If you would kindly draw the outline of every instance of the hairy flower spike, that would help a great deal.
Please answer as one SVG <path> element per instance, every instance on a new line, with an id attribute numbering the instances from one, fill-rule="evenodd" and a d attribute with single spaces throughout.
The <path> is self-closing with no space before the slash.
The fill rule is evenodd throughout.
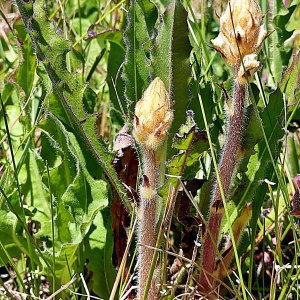
<path id="1" fill-rule="evenodd" d="M 253 0 L 229 0 L 227 8 L 220 19 L 220 33 L 212 42 L 216 50 L 222 54 L 223 58 L 227 64 L 234 68 L 234 86 L 232 99 L 230 99 L 225 91 L 227 123 L 225 134 L 224 144 L 218 165 L 218 180 L 213 180 L 214 186 L 211 198 L 210 214 L 208 222 L 209 234 L 205 234 L 202 255 L 202 269 L 199 276 L 199 280 L 200 292 L 210 295 L 218 284 L 218 279 L 220 279 L 228 273 L 228 267 L 233 256 L 234 251 L 230 248 L 226 255 L 224 251 L 222 262 L 218 265 L 216 265 L 217 248 L 221 229 L 221 225 L 225 210 L 225 202 L 230 201 L 231 193 L 231 187 L 239 163 L 242 159 L 244 154 L 243 143 L 245 111 L 245 100 L 247 96 L 247 79 L 258 69 L 260 64 L 257 60 L 257 53 L 267 35 L 266 31 L 262 24 L 262 17 L 260 9 L 257 3 Z M 236 243 L 243 231 L 245 222 L 251 217 L 251 208 L 246 207 L 244 214 L 240 217 L 242 221 L 241 223 L 236 223 L 236 227 L 231 227 L 233 233 L 232 237 Z"/>
<path id="2" fill-rule="evenodd" d="M 150 149 L 158 149 L 166 138 L 168 129 L 170 128 L 173 118 L 173 113 L 169 96 L 161 79 L 157 77 L 151 83 L 144 93 L 141 99 L 137 102 L 135 110 L 134 131 L 134 135 L 140 146 Z"/>
<path id="3" fill-rule="evenodd" d="M 157 295 L 157 290 L 155 281 L 151 274 L 151 266 L 154 255 L 154 250 L 150 247 L 155 247 L 155 235 L 157 223 L 159 216 L 161 200 L 156 192 L 161 185 L 164 178 L 164 165 L 167 148 L 167 132 L 171 125 L 173 118 L 173 113 L 169 96 L 161 79 L 157 77 L 152 82 L 146 90 L 140 100 L 136 103 L 135 112 L 135 116 L 133 124 L 133 134 L 140 149 L 143 180 L 139 188 L 140 204 L 137 210 L 138 214 L 138 241 L 140 245 L 138 258 L 139 269 L 138 276 L 139 280 L 138 289 L 138 299 L 141 300 L 145 297 L 149 300 L 155 300 Z M 147 282 L 151 283 L 147 292 Z"/>
<path id="4" fill-rule="evenodd" d="M 239 68 L 239 75 L 238 79 L 241 84 L 245 84 L 247 80 L 245 79 L 250 76 L 258 69 L 259 63 L 256 59 L 256 54 L 259 50 L 264 40 L 267 36 L 267 32 L 262 24 L 262 17 L 260 8 L 255 0 L 231 0 L 220 19 L 220 27 L 221 31 L 217 38 L 213 39 L 212 42 L 216 50 L 222 54 L 223 58 L 228 65 Z M 241 62 L 241 57 L 243 61 L 243 65 Z"/>

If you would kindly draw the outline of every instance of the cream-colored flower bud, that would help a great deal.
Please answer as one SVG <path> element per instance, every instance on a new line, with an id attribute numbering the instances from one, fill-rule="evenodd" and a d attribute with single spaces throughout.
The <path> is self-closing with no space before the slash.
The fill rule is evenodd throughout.
<path id="1" fill-rule="evenodd" d="M 168 129 L 170 128 L 173 118 L 173 113 L 169 96 L 161 79 L 157 77 L 152 82 L 146 90 L 141 99 L 137 103 L 135 109 L 134 129 L 133 133 L 138 144 L 148 149 L 158 149 L 166 139 Z"/>
<path id="2" fill-rule="evenodd" d="M 216 50 L 221 53 L 226 63 L 233 67 L 241 64 L 239 49 L 243 60 L 248 55 L 257 53 L 267 35 L 267 32 L 262 24 L 262 17 L 260 8 L 255 0 L 231 0 L 220 19 L 220 34 L 212 42 Z"/>

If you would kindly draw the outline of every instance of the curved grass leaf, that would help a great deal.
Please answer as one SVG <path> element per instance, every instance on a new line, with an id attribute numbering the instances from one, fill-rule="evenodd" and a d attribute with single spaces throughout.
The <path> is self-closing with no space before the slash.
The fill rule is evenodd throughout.
<path id="1" fill-rule="evenodd" d="M 94 24 L 89 27 L 87 34 L 89 35 L 83 40 L 91 40 L 97 38 L 105 41 L 109 41 L 118 45 L 123 49 L 124 49 L 124 45 L 122 39 L 123 38 L 122 31 L 115 29 L 111 29 L 107 30 L 102 26 L 98 24 Z"/>

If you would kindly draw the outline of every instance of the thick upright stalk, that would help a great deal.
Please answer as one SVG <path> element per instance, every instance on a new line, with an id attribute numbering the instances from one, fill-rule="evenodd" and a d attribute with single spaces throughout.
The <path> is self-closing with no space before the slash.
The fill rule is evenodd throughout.
<path id="1" fill-rule="evenodd" d="M 208 229 L 211 234 L 207 233 L 203 246 L 203 253 L 202 262 L 203 270 L 200 275 L 200 286 L 202 291 L 208 293 L 212 291 L 215 286 L 214 279 L 212 275 L 214 273 L 217 247 L 221 221 L 224 213 L 224 208 L 221 193 L 221 188 L 226 198 L 227 197 L 233 174 L 239 160 L 239 155 L 243 133 L 243 120 L 244 114 L 246 86 L 236 81 L 234 87 L 234 91 L 232 105 L 229 104 L 227 125 L 225 137 L 225 142 L 218 167 L 218 171 L 220 180 L 220 184 L 216 183 L 212 196 L 212 203 L 210 216 L 208 224 Z"/>
<path id="2" fill-rule="evenodd" d="M 142 202 L 140 207 L 141 211 L 141 220 L 139 230 L 139 266 L 140 264 L 139 273 L 139 299 L 143 299 L 147 282 L 149 276 L 151 264 L 154 253 L 154 249 L 147 246 L 154 247 L 155 245 L 155 228 L 156 206 L 155 199 L 149 199 Z M 152 280 L 147 296 L 147 300 L 155 299 L 156 291 L 155 285 Z"/>
<path id="3" fill-rule="evenodd" d="M 264 40 L 267 36 L 267 32 L 264 28 L 262 21 L 263 17 L 259 6 L 255 0 L 230 0 L 225 10 L 220 19 L 220 33 L 212 42 L 216 50 L 221 53 L 224 60 L 229 66 L 234 67 L 234 73 L 235 83 L 232 104 L 228 102 L 227 123 L 225 138 L 225 142 L 218 167 L 219 180 L 214 179 L 215 183 L 214 189 L 212 195 L 210 214 L 207 231 L 204 241 L 202 262 L 203 270 L 200 274 L 200 287 L 201 291 L 207 294 L 213 291 L 216 285 L 214 277 L 218 277 L 218 272 L 215 265 L 217 246 L 220 230 L 221 221 L 224 214 L 224 207 L 222 193 L 228 201 L 230 186 L 235 169 L 242 156 L 241 147 L 241 143 L 243 135 L 243 122 L 245 103 L 246 86 L 252 74 L 258 70 L 260 64 L 257 60 L 257 54 Z"/>
<path id="4" fill-rule="evenodd" d="M 246 86 L 241 84 L 236 81 L 234 87 L 234 92 L 232 102 L 232 107 L 229 107 L 229 112 L 228 121 L 225 138 L 226 138 L 218 168 L 221 184 L 225 195 L 227 195 L 229 188 L 233 172 L 235 168 L 239 158 L 238 156 L 241 149 L 241 143 L 243 135 L 243 124 L 245 101 L 245 96 Z M 214 193 L 212 199 L 212 203 L 216 203 L 218 201 L 222 201 L 222 199 L 219 185 L 216 185 Z"/>
<path id="5" fill-rule="evenodd" d="M 143 160 L 144 164 L 143 169 L 143 182 L 140 188 L 140 195 L 139 222 L 139 235 L 138 239 L 140 244 L 139 251 L 139 266 L 140 264 L 139 273 L 139 299 L 143 299 L 152 261 L 154 253 L 153 248 L 148 248 L 155 246 L 156 211 L 157 207 L 157 199 L 156 190 L 158 186 L 159 171 L 160 167 L 157 162 L 156 151 L 150 150 L 145 153 Z M 155 299 L 156 291 L 154 282 L 151 282 L 151 285 L 147 295 L 147 299 Z"/>
<path id="6" fill-rule="evenodd" d="M 159 198 L 157 194 L 157 190 L 160 186 L 160 182 L 163 177 L 161 170 L 166 154 L 167 132 L 171 125 L 173 118 L 170 99 L 162 81 L 157 77 L 149 86 L 140 101 L 137 102 L 135 110 L 134 130 L 133 131 L 136 141 L 140 148 L 142 156 L 143 182 L 140 186 L 139 190 L 140 198 L 140 204 L 138 208 L 138 228 L 139 256 L 139 275 L 138 300 L 146 298 L 148 300 L 154 300 L 156 295 L 155 281 L 151 281 L 150 289 L 146 292 L 147 281 L 153 279 L 149 277 L 151 265 L 154 252 L 153 248 L 155 245 L 155 232 L 157 216 L 157 206 L 159 202 Z"/>

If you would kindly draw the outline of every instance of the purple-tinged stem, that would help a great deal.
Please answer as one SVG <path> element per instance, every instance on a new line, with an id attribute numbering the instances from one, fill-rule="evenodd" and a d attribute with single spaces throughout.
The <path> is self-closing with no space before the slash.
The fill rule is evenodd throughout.
<path id="1" fill-rule="evenodd" d="M 221 185 L 226 199 L 227 198 L 233 174 L 239 160 L 239 152 L 241 148 L 241 144 L 243 133 L 243 122 L 245 102 L 246 85 L 242 85 L 235 81 L 232 105 L 229 105 L 225 142 L 218 167 L 218 171 L 221 184 L 220 186 L 215 177 L 215 188 L 213 192 L 211 201 L 212 205 L 207 229 L 211 234 L 207 233 L 203 246 L 202 263 L 203 270 L 201 271 L 199 281 L 201 291 L 207 294 L 211 292 L 215 287 L 215 281 L 212 275 L 215 270 L 216 253 L 221 221 L 224 214 L 224 208 L 221 193 Z"/>
<path id="2" fill-rule="evenodd" d="M 156 190 L 159 182 L 159 176 L 160 162 L 157 158 L 158 154 L 156 151 L 144 149 L 143 154 L 143 182 L 140 188 L 140 195 L 139 220 L 138 242 L 140 243 L 139 252 L 139 270 L 138 274 L 139 278 L 139 300 L 143 299 L 149 275 L 154 252 L 153 248 L 155 245 L 156 214 L 157 198 Z M 150 287 L 147 293 L 147 300 L 154 300 L 156 297 L 156 290 L 154 282 L 152 280 Z"/>

